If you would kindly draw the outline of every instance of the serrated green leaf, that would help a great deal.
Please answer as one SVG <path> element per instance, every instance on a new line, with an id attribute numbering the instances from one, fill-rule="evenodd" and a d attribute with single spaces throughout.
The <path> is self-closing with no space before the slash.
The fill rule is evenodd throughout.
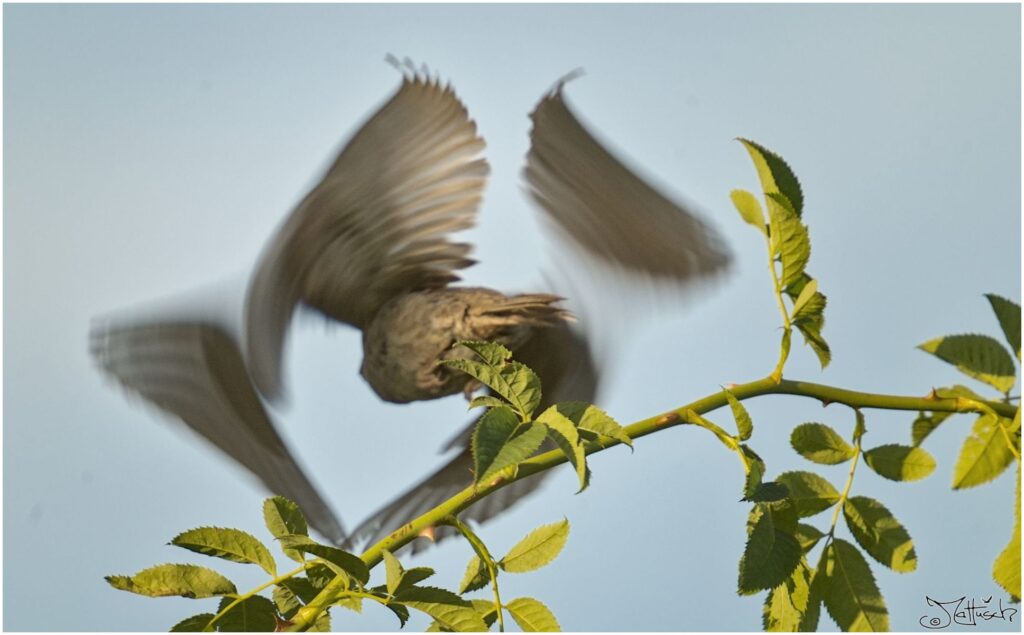
<path id="1" fill-rule="evenodd" d="M 341 549 L 317 543 L 305 536 L 290 536 L 286 535 L 279 538 L 283 546 L 292 549 L 313 555 L 337 566 L 349 574 L 363 584 L 367 583 L 369 579 L 369 569 L 363 560 L 356 556 Z"/>
<path id="2" fill-rule="evenodd" d="M 557 411 L 574 423 L 579 431 L 602 437 L 618 440 L 632 448 L 632 441 L 622 426 L 604 411 L 590 404 L 583 402 L 562 402 L 553 406 Z"/>
<path id="3" fill-rule="evenodd" d="M 777 154 L 753 141 L 740 138 L 739 141 L 745 146 L 756 168 L 763 190 L 766 194 L 772 192 L 780 192 L 791 201 L 798 215 L 802 214 L 803 204 L 803 194 L 799 183 L 793 171 L 785 161 Z"/>
<path id="4" fill-rule="evenodd" d="M 995 581 L 1010 595 L 1017 598 L 1021 598 L 1021 510 L 1020 506 L 1021 496 L 1021 468 L 1018 462 L 1017 483 L 1015 501 L 1015 522 L 1010 542 L 994 561 L 992 574 Z M 1018 409 L 1018 418 L 1021 416 Z"/>
<path id="5" fill-rule="evenodd" d="M 767 594 L 762 611 L 762 618 L 763 630 L 767 632 L 791 632 L 802 631 L 801 625 L 806 622 L 806 615 L 810 609 L 815 611 L 817 607 L 811 607 L 810 598 L 810 586 L 811 572 L 805 561 L 801 560 L 799 564 L 790 577 Z"/>
<path id="6" fill-rule="evenodd" d="M 521 424 L 517 415 L 509 407 L 502 406 L 491 408 L 481 417 L 473 432 L 471 440 L 471 450 L 474 462 L 475 483 L 488 482 L 500 471 L 510 466 L 517 464 L 532 455 L 542 444 L 547 432 L 543 426 L 531 423 Z"/>
<path id="7" fill-rule="evenodd" d="M 762 487 L 765 470 L 765 465 L 763 460 L 750 448 L 746 445 L 740 445 L 739 450 L 742 454 L 745 460 L 744 464 L 746 468 L 743 493 L 744 495 L 742 500 L 752 500 Z"/>
<path id="8" fill-rule="evenodd" d="M 795 535 L 804 553 L 809 551 L 826 535 L 814 526 L 805 523 L 798 523 Z"/>
<path id="9" fill-rule="evenodd" d="M 393 612 L 400 621 L 400 628 L 404 628 L 409 619 L 410 615 L 409 610 L 404 605 L 396 603 L 389 603 L 384 605 Z"/>
<path id="10" fill-rule="evenodd" d="M 817 569 L 809 569 L 809 593 L 808 606 L 798 630 L 802 632 L 817 632 L 825 590 L 827 586 L 827 576 L 822 573 L 824 569 L 825 553 L 823 549 Z"/>
<path id="11" fill-rule="evenodd" d="M 918 348 L 934 355 L 940 359 L 955 366 L 965 374 L 988 384 L 1006 394 L 1015 384 L 1016 369 L 1011 357 L 1004 347 L 993 338 L 985 335 L 965 334 L 936 338 L 919 345 Z"/>
<path id="12" fill-rule="evenodd" d="M 821 464 L 833 465 L 842 463 L 854 457 L 855 451 L 836 431 L 824 424 L 811 422 L 802 424 L 793 429 L 791 436 L 791 444 L 794 450 L 808 460 Z"/>
<path id="13" fill-rule="evenodd" d="M 468 408 L 471 409 L 479 407 L 507 407 L 507 403 L 492 395 L 477 395 L 470 402 Z"/>
<path id="14" fill-rule="evenodd" d="M 505 607 L 523 632 L 560 632 L 561 628 L 555 617 L 543 603 L 535 599 L 527 597 L 521 597 L 508 602 Z"/>
<path id="15" fill-rule="evenodd" d="M 985 294 L 995 314 L 1006 339 L 1019 360 L 1021 359 L 1021 307 L 1012 301 L 995 294 Z"/>
<path id="16" fill-rule="evenodd" d="M 762 234 L 767 235 L 767 231 L 765 217 L 760 204 L 756 197 L 748 191 L 740 189 L 731 190 L 730 197 L 735 207 L 744 221 L 758 229 Z"/>
<path id="17" fill-rule="evenodd" d="M 773 512 L 773 506 L 783 510 L 781 504 L 769 504 L 759 503 L 754 509 L 748 522 L 748 540 L 739 564 L 739 574 L 738 591 L 741 595 L 749 595 L 758 591 L 771 589 L 783 583 L 793 572 L 802 557 L 801 547 L 792 533 L 792 527 L 789 522 Z"/>
<path id="18" fill-rule="evenodd" d="M 287 535 L 308 535 L 308 526 L 303 514 L 297 504 L 281 496 L 276 496 L 264 500 L 263 512 L 266 527 L 275 538 Z M 304 562 L 303 553 L 293 550 L 283 548 L 283 553 L 289 558 L 298 562 Z"/>
<path id="19" fill-rule="evenodd" d="M 507 349 L 499 345 L 485 342 L 461 341 L 456 344 L 464 346 L 478 355 L 481 361 L 462 359 L 452 359 L 442 360 L 442 364 L 463 371 L 487 386 L 511 404 L 518 413 L 522 421 L 529 421 L 538 406 L 542 396 L 539 378 L 532 370 L 519 362 L 509 361 L 511 354 Z"/>
<path id="20" fill-rule="evenodd" d="M 585 447 L 578 431 L 574 423 L 558 411 L 557 406 L 551 406 L 537 417 L 536 422 L 545 426 L 551 439 L 565 455 L 576 470 L 580 487 L 577 493 L 582 492 L 589 483 L 590 471 L 587 465 Z"/>
<path id="21" fill-rule="evenodd" d="M 273 632 L 277 627 L 276 608 L 273 602 L 266 598 L 258 595 L 254 595 L 236 604 L 216 622 L 215 626 L 219 632 Z M 218 607 L 218 613 L 223 612 L 235 599 L 224 597 Z"/>
<path id="22" fill-rule="evenodd" d="M 817 293 L 817 288 L 818 284 L 817 280 L 812 278 L 803 285 L 800 293 L 794 301 L 791 311 L 794 320 L 799 316 L 807 315 L 813 312 L 819 312 L 824 309 L 824 296 Z M 820 296 L 821 300 L 815 303 L 811 307 L 811 302 L 816 296 Z"/>
<path id="23" fill-rule="evenodd" d="M 203 613 L 186 618 L 170 628 L 170 632 L 200 632 L 204 631 L 210 621 L 214 618 L 214 614 L 207 613 Z"/>
<path id="24" fill-rule="evenodd" d="M 936 466 L 935 460 L 925 449 L 897 444 L 886 444 L 863 452 L 864 458 L 869 467 L 879 475 L 894 481 L 915 481 L 925 478 L 933 472 Z"/>
<path id="25" fill-rule="evenodd" d="M 843 511 L 849 529 L 856 540 L 866 552 L 882 564 L 899 573 L 910 572 L 916 570 L 917 558 L 911 538 L 906 530 L 883 504 L 874 499 L 861 496 L 847 498 Z"/>
<path id="26" fill-rule="evenodd" d="M 359 614 L 362 614 L 363 598 L 361 597 L 356 597 L 351 596 L 347 597 L 343 597 L 337 600 L 333 605 L 341 607 Z"/>
<path id="27" fill-rule="evenodd" d="M 466 571 L 459 587 L 459 593 L 462 594 L 484 588 L 490 581 L 486 565 L 482 561 L 478 556 L 474 555 L 468 564 Z"/>
<path id="28" fill-rule="evenodd" d="M 738 438 L 742 441 L 748 440 L 752 436 L 753 426 L 752 420 L 746 409 L 730 390 L 723 389 L 730 406 L 735 421 L 737 426 Z"/>
<path id="29" fill-rule="evenodd" d="M 386 582 L 386 587 L 389 595 L 394 595 L 400 583 L 405 572 L 404 568 L 393 554 L 385 548 L 382 552 L 382 558 L 385 566 Z"/>
<path id="30" fill-rule="evenodd" d="M 776 502 L 784 500 L 788 495 L 788 491 L 785 486 L 775 482 L 764 482 L 749 496 L 743 499 L 750 502 Z"/>
<path id="31" fill-rule="evenodd" d="M 840 493 L 824 478 L 814 473 L 803 471 L 791 471 L 779 475 L 775 480 L 787 488 L 790 498 L 796 507 L 797 515 L 802 518 L 812 516 L 830 508 L 840 500 Z"/>
<path id="32" fill-rule="evenodd" d="M 459 632 L 467 631 L 480 632 L 488 630 L 483 620 L 473 607 L 471 603 L 448 591 L 432 587 L 412 587 L 401 592 L 399 599 L 402 604 L 421 611 L 429 615 L 436 620 L 441 628 Z"/>
<path id="33" fill-rule="evenodd" d="M 234 562 L 256 564 L 272 576 L 276 576 L 276 565 L 270 551 L 255 537 L 243 531 L 229 528 L 201 527 L 181 533 L 171 540 L 171 544 L 199 553 L 225 559 Z"/>
<path id="34" fill-rule="evenodd" d="M 105 580 L 112 586 L 117 589 L 151 597 L 178 596 L 189 598 L 203 598 L 236 593 L 236 588 L 232 582 L 214 570 L 194 565 L 184 564 L 163 564 L 145 569 L 132 576 L 106 576 Z"/>
<path id="35" fill-rule="evenodd" d="M 800 218 L 789 200 L 781 193 L 767 193 L 773 252 L 780 259 L 782 266 L 781 284 L 786 287 L 800 279 L 809 260 L 811 249 L 809 236 L 806 227 L 800 222 Z"/>
<path id="36" fill-rule="evenodd" d="M 962 489 L 976 486 L 989 481 L 1002 474 L 1012 461 L 1013 457 L 999 424 L 999 420 L 995 415 L 987 414 L 979 417 L 974 423 L 970 434 L 966 437 L 955 465 L 953 479 L 953 489 Z M 1011 423 L 1004 419 L 1005 424 Z"/>
<path id="37" fill-rule="evenodd" d="M 510 573 L 519 573 L 531 571 L 542 567 L 549 563 L 557 557 L 566 543 L 570 530 L 569 521 L 563 520 L 536 528 L 511 548 L 508 552 L 497 564 L 503 570 Z"/>
<path id="38" fill-rule="evenodd" d="M 272 592 L 272 598 L 280 614 L 287 619 L 291 619 L 303 604 L 297 594 L 288 587 L 278 583 L 274 588 Z"/>
<path id="39" fill-rule="evenodd" d="M 822 368 L 827 367 L 831 360 L 831 350 L 828 344 L 820 334 L 824 324 L 824 317 L 820 314 L 816 314 L 810 318 L 802 317 L 794 323 L 803 336 L 806 344 L 810 346 L 812 350 L 816 355 Z M 819 293 L 821 304 L 824 305 L 825 297 Z"/>
<path id="40" fill-rule="evenodd" d="M 492 626 L 497 619 L 497 614 L 494 603 L 486 600 L 476 599 L 472 599 L 471 603 L 473 607 L 482 618 L 488 627 Z"/>
<path id="41" fill-rule="evenodd" d="M 834 539 L 825 552 L 825 573 L 827 580 L 822 590 L 824 603 L 828 612 L 842 631 L 889 631 L 889 624 L 887 608 L 868 565 L 859 551 L 851 544 L 841 539 Z"/>

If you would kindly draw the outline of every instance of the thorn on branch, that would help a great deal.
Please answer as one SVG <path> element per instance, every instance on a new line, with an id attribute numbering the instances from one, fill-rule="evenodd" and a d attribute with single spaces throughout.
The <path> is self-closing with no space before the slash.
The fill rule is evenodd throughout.
<path id="1" fill-rule="evenodd" d="M 435 542 L 435 526 L 428 526 L 421 530 L 416 536 L 426 538 L 432 542 Z"/>
<path id="2" fill-rule="evenodd" d="M 679 414 L 675 412 L 671 412 L 663 416 L 657 420 L 656 425 L 665 425 L 678 422 L 682 419 Z"/>

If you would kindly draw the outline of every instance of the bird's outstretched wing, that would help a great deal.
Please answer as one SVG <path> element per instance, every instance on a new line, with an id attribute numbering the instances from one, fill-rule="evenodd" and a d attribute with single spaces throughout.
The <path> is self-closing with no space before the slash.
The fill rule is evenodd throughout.
<path id="1" fill-rule="evenodd" d="M 272 491 L 299 503 L 311 526 L 337 545 L 346 538 L 342 525 L 306 476 L 278 434 L 251 382 L 236 342 L 217 325 L 199 322 L 167 322 L 129 325 L 95 324 L 90 337 L 91 352 L 102 370 L 116 378 L 121 384 L 185 423 L 255 475 Z"/>
<path id="2" fill-rule="evenodd" d="M 528 343 L 515 353 L 515 357 L 535 371 L 540 378 L 543 391 L 541 411 L 554 403 L 571 400 L 592 402 L 597 393 L 599 379 L 586 334 L 563 323 L 555 327 L 538 329 Z M 476 419 L 454 437 L 446 448 L 458 447 L 459 453 L 441 468 L 374 513 L 353 531 L 351 541 L 355 543 L 372 543 L 426 512 L 473 483 L 472 458 L 468 445 L 472 429 L 477 424 Z M 461 514 L 461 518 L 484 522 L 509 508 L 539 487 L 551 471 L 546 471 L 525 479 L 514 482 L 480 500 Z M 434 540 L 440 541 L 454 533 L 448 526 L 435 529 Z M 427 541 L 417 540 L 412 543 L 413 554 L 427 547 Z"/>
<path id="3" fill-rule="evenodd" d="M 530 194 L 548 218 L 569 238 L 595 257 L 631 275 L 633 285 L 639 273 L 656 281 L 679 285 L 723 270 L 730 261 L 728 250 L 713 228 L 689 211 L 671 201 L 628 169 L 583 127 L 566 104 L 563 94 L 564 79 L 539 102 L 532 114 L 531 146 L 524 171 Z"/>
<path id="4" fill-rule="evenodd" d="M 250 283 L 247 301 L 247 353 L 255 384 L 267 399 L 282 396 L 281 365 L 286 332 L 296 305 L 301 301 L 336 319 L 362 328 L 385 301 L 408 290 L 441 287 L 457 279 L 456 271 L 472 264 L 469 244 L 449 241 L 448 234 L 474 225 L 488 170 L 486 161 L 478 156 L 485 146 L 465 108 L 449 85 L 442 86 L 438 81 L 415 73 L 407 75 L 398 91 L 352 137 L 321 180 L 300 203 L 265 250 Z"/>

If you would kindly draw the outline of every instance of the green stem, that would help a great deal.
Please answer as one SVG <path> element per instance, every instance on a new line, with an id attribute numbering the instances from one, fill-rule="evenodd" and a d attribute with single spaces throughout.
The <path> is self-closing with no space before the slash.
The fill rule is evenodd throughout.
<path id="1" fill-rule="evenodd" d="M 453 516 L 445 519 L 441 522 L 455 528 L 465 537 L 487 569 L 493 591 L 495 608 L 500 632 L 504 632 L 503 607 L 500 596 L 497 579 L 497 568 L 493 558 L 480 538 L 467 525 L 457 518 Z"/>
<path id="2" fill-rule="evenodd" d="M 770 377 L 776 381 L 781 381 L 784 366 L 788 358 L 792 331 L 792 324 L 785 306 L 781 284 L 776 267 L 776 259 L 772 248 L 770 235 L 765 236 L 768 249 L 769 261 L 769 267 L 773 284 L 773 290 L 783 321 L 784 332 L 780 350 L 780 356 L 777 364 Z"/>
<path id="3" fill-rule="evenodd" d="M 276 577 L 244 594 L 236 596 L 235 600 L 228 604 L 223 610 L 218 612 L 207 624 L 203 632 L 212 631 L 212 627 L 221 617 L 229 612 L 233 607 L 255 595 L 259 592 L 301 573 L 306 570 L 308 563 L 304 563 L 303 565 L 289 572 Z"/>
<path id="4" fill-rule="evenodd" d="M 777 380 L 769 377 L 731 387 L 732 394 L 740 400 L 766 395 L 783 394 L 819 399 L 824 405 L 839 403 L 855 408 L 942 412 L 978 412 L 979 408 L 959 398 L 913 397 L 858 392 L 815 383 L 789 380 Z M 424 529 L 438 525 L 447 517 L 454 516 L 495 491 L 512 483 L 567 462 L 567 457 L 558 449 L 529 458 L 520 464 L 515 474 L 486 484 L 471 485 L 422 515 L 401 527 L 367 549 L 361 557 L 370 568 L 381 562 L 383 550 L 396 551 L 416 538 Z M 688 409 L 702 415 L 727 405 L 727 399 L 723 391 L 711 394 L 681 407 L 634 423 L 625 428 L 626 433 L 634 439 L 668 428 L 687 423 L 685 414 Z M 340 577 L 333 580 L 305 607 L 299 611 L 290 630 L 303 630 L 311 625 L 318 614 L 330 606 L 344 587 Z M 1002 416 L 1012 417 L 1017 409 L 1004 402 L 980 402 Z M 603 437 L 599 442 L 588 444 L 587 454 L 598 452 L 621 444 L 618 440 Z"/>
<path id="5" fill-rule="evenodd" d="M 846 483 L 838 501 L 835 506 L 835 510 L 831 522 L 830 528 L 827 534 L 828 540 L 825 546 L 834 538 L 834 533 L 838 522 L 839 516 L 849 496 L 859 459 L 862 453 L 862 437 L 864 432 L 862 416 L 858 409 L 857 414 L 858 423 L 855 429 L 853 438 L 855 453 L 852 459 Z"/>

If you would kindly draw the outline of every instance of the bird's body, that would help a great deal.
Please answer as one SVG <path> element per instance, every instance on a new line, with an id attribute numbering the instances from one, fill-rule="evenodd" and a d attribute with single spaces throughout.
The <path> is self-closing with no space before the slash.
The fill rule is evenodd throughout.
<path id="1" fill-rule="evenodd" d="M 470 244 L 450 241 L 451 234 L 474 225 L 489 167 L 480 155 L 485 145 L 467 111 L 452 89 L 411 68 L 397 92 L 357 130 L 320 180 L 289 215 L 267 245 L 251 277 L 246 295 L 244 336 L 240 342 L 225 325 L 201 317 L 102 322 L 92 330 L 91 349 L 101 368 L 130 390 L 179 419 L 257 476 L 269 489 L 297 501 L 313 527 L 335 543 L 374 539 L 443 501 L 471 482 L 470 423 L 448 447 L 460 450 L 454 458 L 347 533 L 279 435 L 264 403 L 280 402 L 285 390 L 281 374 L 287 333 L 295 310 L 302 305 L 363 331 L 362 376 L 383 400 L 402 403 L 438 398 L 476 388 L 471 378 L 438 363 L 469 352 L 451 347 L 457 340 L 490 340 L 504 344 L 541 377 L 544 406 L 561 401 L 593 401 L 597 394 L 601 372 L 593 357 L 592 334 L 571 326 L 559 297 L 548 292 L 510 295 L 482 287 L 453 287 L 458 271 L 473 264 Z M 730 258 L 712 228 L 637 177 L 588 133 L 566 106 L 560 82 L 532 111 L 531 147 L 523 173 L 533 199 L 560 239 L 612 267 L 618 273 L 607 281 L 594 274 L 574 277 L 571 267 L 564 271 L 573 290 L 626 280 L 631 290 L 650 291 L 658 285 L 682 286 L 724 270 Z M 464 512 L 463 517 L 483 522 L 537 488 L 541 475 L 500 490 Z M 623 288 L 593 290 L 602 310 Z M 626 308 L 632 318 L 645 312 L 642 301 Z"/>
<path id="2" fill-rule="evenodd" d="M 478 287 L 444 287 L 400 295 L 384 304 L 363 331 L 363 361 L 360 372 L 374 391 L 385 401 L 401 403 L 439 398 L 460 392 L 469 392 L 477 386 L 468 375 L 440 364 L 440 360 L 471 357 L 467 349 L 452 346 L 459 340 L 490 341 L 500 343 L 515 352 L 531 338 L 535 329 L 549 328 L 567 317 L 566 312 L 555 305 L 562 298 L 547 294 L 506 295 L 495 290 Z"/>

